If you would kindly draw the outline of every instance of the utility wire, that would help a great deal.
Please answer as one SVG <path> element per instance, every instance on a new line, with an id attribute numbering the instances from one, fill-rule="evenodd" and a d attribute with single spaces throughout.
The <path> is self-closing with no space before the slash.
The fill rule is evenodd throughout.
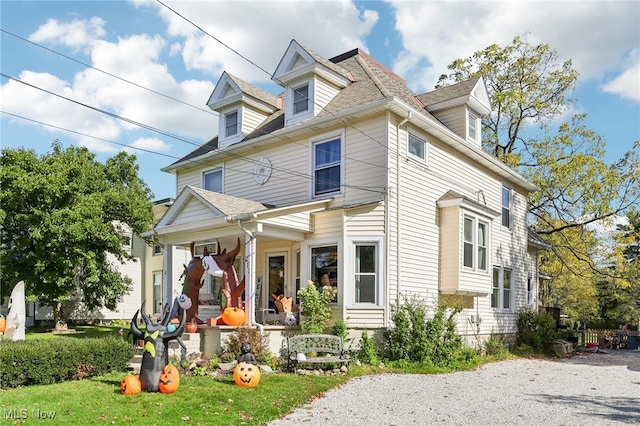
<path id="1" fill-rule="evenodd" d="M 205 113 L 218 116 L 218 114 L 210 110 L 207 110 L 176 98 L 162 93 L 141 85 L 98 68 L 91 65 L 59 52 L 20 36 L 4 29 L 0 28 L 0 31 L 45 50 L 58 55 L 75 62 L 92 69 L 137 87 L 148 91 L 158 95 L 180 103 Z"/>

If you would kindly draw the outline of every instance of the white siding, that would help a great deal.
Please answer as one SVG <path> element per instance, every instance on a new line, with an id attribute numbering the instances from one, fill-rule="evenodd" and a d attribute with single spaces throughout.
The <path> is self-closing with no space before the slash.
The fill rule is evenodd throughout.
<path id="1" fill-rule="evenodd" d="M 212 217 L 212 212 L 210 208 L 209 208 L 199 200 L 193 197 L 187 203 L 182 210 L 171 224 L 176 225 L 186 223 L 196 222 L 207 219 Z"/>
<path id="2" fill-rule="evenodd" d="M 247 135 L 257 128 L 266 118 L 265 114 L 253 108 L 246 106 L 242 106 L 242 114 L 241 133 L 245 136 Z"/>
<path id="3" fill-rule="evenodd" d="M 442 110 L 432 113 L 435 117 L 451 130 L 461 137 L 466 140 L 466 108 L 463 104 L 456 107 Z"/>
<path id="4" fill-rule="evenodd" d="M 336 96 L 339 91 L 335 86 L 323 79 L 316 77 L 315 80 L 315 98 L 313 104 L 314 112 L 314 116 L 320 113 L 329 102 Z"/>

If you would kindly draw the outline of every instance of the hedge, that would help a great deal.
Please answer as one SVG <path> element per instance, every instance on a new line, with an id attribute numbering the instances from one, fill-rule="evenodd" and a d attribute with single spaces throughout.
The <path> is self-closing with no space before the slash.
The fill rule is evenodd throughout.
<path id="1" fill-rule="evenodd" d="M 56 383 L 69 380 L 78 380 L 87 377 L 99 376 L 114 371 L 126 371 L 129 364 L 134 354 L 134 350 L 129 343 L 116 336 L 80 339 L 69 337 L 63 337 L 56 339 L 21 341 L 17 342 L 9 341 L 0 341 L 0 388 L 4 389 L 25 386 Z"/>

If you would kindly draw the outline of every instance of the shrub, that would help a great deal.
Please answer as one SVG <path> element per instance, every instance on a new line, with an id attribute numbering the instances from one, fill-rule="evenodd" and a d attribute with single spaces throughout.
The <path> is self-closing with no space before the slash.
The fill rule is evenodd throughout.
<path id="1" fill-rule="evenodd" d="M 507 347 L 504 343 L 501 336 L 497 335 L 491 335 L 491 337 L 485 341 L 484 341 L 483 345 L 486 355 L 501 358 L 507 356 L 509 352 Z"/>
<path id="2" fill-rule="evenodd" d="M 433 318 L 427 320 L 427 308 L 424 301 L 415 297 L 409 299 L 405 297 L 404 303 L 397 305 L 392 316 L 394 327 L 387 331 L 387 349 L 391 360 L 396 361 L 403 360 L 421 363 L 432 364 L 436 366 L 451 366 L 456 360 L 456 352 L 460 351 L 463 347 L 462 339 L 456 333 L 455 316 L 461 311 L 461 307 L 442 304 L 437 306 Z"/>
<path id="3" fill-rule="evenodd" d="M 517 324 L 516 347 L 530 347 L 532 351 L 536 353 L 553 354 L 553 341 L 558 338 L 558 333 L 556 329 L 556 323 L 553 317 L 547 313 L 539 313 L 528 308 L 519 310 L 517 314 Z"/>
<path id="4" fill-rule="evenodd" d="M 329 291 L 325 291 L 319 292 L 312 281 L 308 281 L 307 287 L 298 291 L 301 307 L 300 313 L 302 317 L 300 324 L 301 330 L 303 334 L 308 334 L 323 333 L 331 316 L 331 311 L 329 304 L 333 298 L 333 294 Z"/>
<path id="5" fill-rule="evenodd" d="M 272 356 L 269 349 L 268 342 L 268 336 L 261 336 L 259 329 L 248 327 L 238 327 L 236 331 L 228 336 L 225 342 L 223 352 L 220 357 L 220 361 L 227 362 L 235 361 L 241 354 L 241 344 L 248 341 L 252 347 L 252 352 L 256 358 L 257 361 L 261 363 L 266 363 Z"/>
<path id="6" fill-rule="evenodd" d="M 366 364 L 377 366 L 381 363 L 379 352 L 375 342 L 368 334 L 366 331 L 363 331 L 361 337 L 359 344 L 359 348 L 357 352 L 357 359 Z"/>
<path id="7" fill-rule="evenodd" d="M 9 341 L 3 341 L 0 345 L 0 381 L 2 388 L 56 383 L 68 380 L 75 380 L 87 377 L 99 376 L 114 371 L 125 371 L 134 354 L 134 349 L 122 338 L 114 336 L 78 339 L 69 337 L 47 340 L 35 340 L 15 342 Z"/>

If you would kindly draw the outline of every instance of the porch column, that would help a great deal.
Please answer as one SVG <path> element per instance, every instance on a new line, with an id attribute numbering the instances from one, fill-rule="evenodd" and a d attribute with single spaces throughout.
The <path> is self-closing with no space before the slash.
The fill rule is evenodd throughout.
<path id="1" fill-rule="evenodd" d="M 245 308 L 248 312 L 247 320 L 249 325 L 256 323 L 255 313 L 256 303 L 255 305 L 256 293 L 256 251 L 255 244 L 256 240 L 254 236 L 247 235 L 245 238 Z"/>
<path id="2" fill-rule="evenodd" d="M 167 302 L 172 307 L 173 299 L 172 291 L 173 287 L 173 283 L 171 277 L 173 277 L 173 262 L 174 246 L 169 244 L 163 244 L 163 308 Z"/>

